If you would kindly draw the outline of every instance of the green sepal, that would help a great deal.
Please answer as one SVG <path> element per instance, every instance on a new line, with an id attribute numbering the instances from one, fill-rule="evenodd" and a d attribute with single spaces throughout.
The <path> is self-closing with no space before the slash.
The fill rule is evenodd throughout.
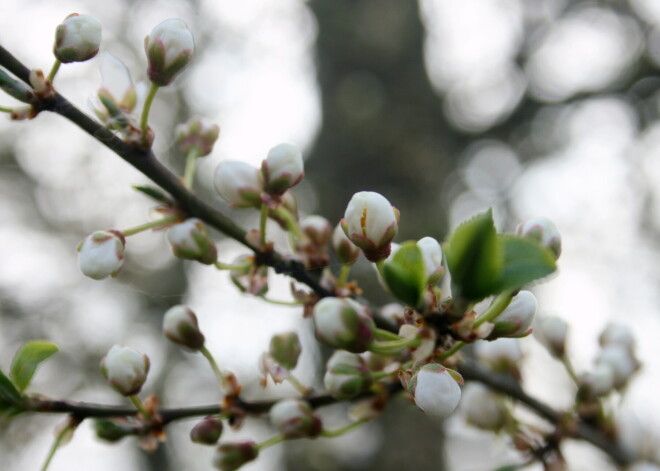
<path id="1" fill-rule="evenodd" d="M 59 348 L 54 343 L 43 341 L 31 341 L 24 344 L 17 352 L 13 360 L 10 371 L 10 376 L 13 383 L 20 392 L 24 391 L 28 386 L 38 366 L 53 355 L 58 352 Z"/>
<path id="2" fill-rule="evenodd" d="M 382 272 L 383 280 L 390 291 L 397 299 L 414 308 L 417 307 L 422 300 L 426 284 L 425 265 L 421 251 L 414 240 L 402 244 L 392 257 L 384 262 Z"/>
<path id="3" fill-rule="evenodd" d="M 458 297 L 473 301 L 477 301 L 497 292 L 497 286 L 504 266 L 504 256 L 502 246 L 498 242 L 497 236 L 492 216 L 492 209 L 477 215 L 458 226 L 448 239 L 443 248 L 452 280 L 452 292 L 454 297 Z"/>

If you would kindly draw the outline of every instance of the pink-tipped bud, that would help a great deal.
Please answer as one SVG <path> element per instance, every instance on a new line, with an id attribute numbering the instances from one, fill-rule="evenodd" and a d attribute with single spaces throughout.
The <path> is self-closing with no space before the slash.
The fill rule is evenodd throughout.
<path id="1" fill-rule="evenodd" d="M 148 61 L 148 76 L 152 83 L 159 86 L 165 86 L 171 83 L 178 73 L 182 71 L 192 60 L 194 49 L 194 41 L 193 36 L 184 22 L 178 19 L 168 19 L 157 25 L 145 39 L 145 50 Z"/>
<path id="2" fill-rule="evenodd" d="M 322 432 L 322 425 L 321 421 L 313 412 L 310 406 L 307 402 L 297 399 L 283 399 L 274 404 L 270 410 L 269 415 L 271 423 L 284 437 L 289 439 L 306 437 L 311 438 L 317 437 Z"/>
<path id="3" fill-rule="evenodd" d="M 462 379 L 458 373 L 451 371 L 439 364 L 430 363 L 421 367 L 413 376 L 408 384 L 408 391 L 413 395 L 416 405 L 429 416 L 444 419 L 451 415 L 456 408 L 461 398 L 461 390 L 457 381 L 462 383 Z"/>
<path id="4" fill-rule="evenodd" d="M 391 250 L 390 245 L 398 230 L 399 211 L 391 205 L 387 199 L 378 193 L 365 191 L 354 194 L 348 205 L 341 223 L 347 237 L 362 250 L 369 261 L 374 262 L 387 258 Z"/>
<path id="5" fill-rule="evenodd" d="M 533 239 L 540 243 L 543 246 L 551 250 L 557 259 L 561 253 L 561 236 L 555 224 L 549 219 L 542 217 L 530 219 L 519 224 L 516 230 L 516 235 Z"/>
<path id="6" fill-rule="evenodd" d="M 93 279 L 98 280 L 111 276 L 115 277 L 122 267 L 124 262 L 125 241 L 122 235 L 116 231 L 98 231 L 93 233 L 77 246 L 79 267 L 83 274 Z"/>
<path id="7" fill-rule="evenodd" d="M 175 225 L 170 228 L 167 233 L 167 238 L 176 257 L 189 260 L 195 260 L 208 265 L 215 263 L 217 259 L 217 249 L 210 237 L 203 222 L 195 218 L 190 218 L 181 223 Z"/>
<path id="8" fill-rule="evenodd" d="M 95 18 L 89 15 L 82 15 L 75 13 L 68 16 L 56 29 L 54 52 L 55 57 L 62 63 L 81 62 L 93 58 L 98 52 L 100 45 L 102 33 L 102 28 L 100 22 Z"/>
<path id="9" fill-rule="evenodd" d="M 346 298 L 327 297 L 318 302 L 314 307 L 313 317 L 317 339 L 331 346 L 347 350 L 354 353 L 365 352 L 374 338 L 375 325 L 373 320 L 362 305 L 353 300 Z"/>
<path id="10" fill-rule="evenodd" d="M 206 156 L 212 152 L 214 144 L 218 138 L 220 133 L 220 127 L 216 124 L 212 123 L 205 119 L 200 117 L 194 117 L 185 123 L 178 125 L 175 130 L 175 140 L 182 154 L 187 155 L 192 151 L 196 152 L 198 157 Z"/>
<path id="11" fill-rule="evenodd" d="M 171 341 L 191 350 L 198 350 L 205 344 L 205 338 L 199 329 L 197 317 L 189 307 L 182 305 L 177 305 L 170 308 L 165 314 L 163 320 L 163 333 Z"/>
<path id="12" fill-rule="evenodd" d="M 302 179 L 304 175 L 304 170 L 302 154 L 300 150 L 294 145 L 289 143 L 282 143 L 272 148 L 268 153 L 267 157 L 262 163 L 261 171 L 264 183 L 264 190 L 268 193 L 274 195 L 281 195 L 289 189 L 298 184 Z"/>
<path id="13" fill-rule="evenodd" d="M 223 423 L 216 417 L 210 416 L 205 418 L 194 426 L 190 433 L 190 437 L 193 442 L 204 445 L 215 445 L 221 436 L 223 431 Z"/>
<path id="14" fill-rule="evenodd" d="M 114 345 L 108 352 L 106 356 L 101 360 L 101 370 L 108 383 L 117 391 L 124 396 L 128 396 L 138 394 L 146 380 L 150 365 L 149 357 L 129 347 Z"/>

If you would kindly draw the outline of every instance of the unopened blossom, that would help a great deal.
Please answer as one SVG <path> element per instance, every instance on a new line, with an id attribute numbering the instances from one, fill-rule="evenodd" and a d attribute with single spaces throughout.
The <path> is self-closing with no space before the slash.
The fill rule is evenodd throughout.
<path id="1" fill-rule="evenodd" d="M 289 333 L 278 334 L 271 337 L 269 352 L 273 359 L 278 363 L 290 371 L 295 368 L 302 350 L 298 335 L 294 332 L 287 332 Z"/>
<path id="2" fill-rule="evenodd" d="M 520 337 L 528 335 L 531 331 L 531 326 L 537 310 L 537 301 L 535 296 L 529 291 L 521 291 L 515 296 L 514 296 L 510 303 L 494 322 L 494 329 L 490 336 L 493 338 L 504 337 Z"/>
<path id="3" fill-rule="evenodd" d="M 552 251 L 557 259 L 561 253 L 561 236 L 555 224 L 550 220 L 544 217 L 540 217 L 527 220 L 519 224 L 516 230 L 516 235 L 533 239 Z"/>
<path id="4" fill-rule="evenodd" d="M 83 274 L 93 279 L 98 280 L 111 276 L 115 276 L 123 266 L 124 260 L 125 239 L 119 232 L 110 230 L 111 231 L 95 231 L 77 246 L 79 267 Z"/>
<path id="5" fill-rule="evenodd" d="M 258 169 L 242 161 L 226 160 L 221 162 L 217 167 L 214 176 L 214 180 L 215 188 L 222 197 L 233 206 L 241 208 L 250 207 L 260 207 L 261 203 L 261 194 L 263 189 L 261 175 Z"/>
<path id="6" fill-rule="evenodd" d="M 614 369 L 608 362 L 601 362 L 596 364 L 592 370 L 584 374 L 580 379 L 580 383 L 579 385 L 581 393 L 588 397 L 598 397 L 606 395 L 614 389 L 615 383 L 615 376 Z"/>
<path id="7" fill-rule="evenodd" d="M 629 326 L 617 323 L 609 323 L 600 335 L 599 340 L 600 345 L 604 347 L 608 345 L 612 345 L 614 344 L 621 345 L 632 350 L 636 342 L 634 336 Z"/>
<path id="8" fill-rule="evenodd" d="M 367 391 L 373 383 L 373 379 L 364 359 L 359 355 L 342 350 L 337 350 L 329 359 L 326 366 L 326 372 L 324 378 L 324 384 L 330 394 L 337 399 L 344 400 L 352 398 L 363 392 Z"/>
<path id="9" fill-rule="evenodd" d="M 273 426 L 286 438 L 299 438 L 304 437 L 313 438 L 318 436 L 322 430 L 322 424 L 320 419 L 316 416 L 308 403 L 299 399 L 290 398 L 281 400 L 274 404 L 269 411 L 270 420 Z"/>
<path id="10" fill-rule="evenodd" d="M 268 193 L 274 195 L 281 195 L 290 188 L 298 184 L 302 179 L 304 175 L 304 170 L 302 153 L 297 146 L 289 143 L 282 143 L 272 148 L 268 153 L 267 157 L 262 163 L 261 171 L 264 183 L 264 190 Z"/>
<path id="11" fill-rule="evenodd" d="M 313 245 L 318 248 L 325 248 L 330 241 L 332 231 L 332 227 L 329 221 L 324 217 L 316 215 L 311 215 L 304 218 L 300 221 L 300 229 L 303 233 Z"/>
<path id="12" fill-rule="evenodd" d="M 625 385 L 630 377 L 640 368 L 639 361 L 633 355 L 629 349 L 623 345 L 611 344 L 604 347 L 596 361 L 600 365 L 608 365 L 612 369 L 614 376 L 614 384 L 615 388 L 619 388 Z"/>
<path id="13" fill-rule="evenodd" d="M 446 368 L 438 364 L 430 363 L 421 367 L 413 376 L 408 385 L 408 391 L 413 395 L 415 403 L 420 409 L 430 416 L 442 419 L 447 418 L 456 409 L 461 397 L 461 390 L 457 381 L 463 381 L 457 373 L 452 373 Z"/>
<path id="14" fill-rule="evenodd" d="M 116 391 L 125 396 L 138 394 L 146 380 L 150 365 L 150 362 L 147 356 L 129 347 L 124 346 L 114 345 L 108 352 L 106 356 L 101 360 L 101 371 L 108 382 Z"/>
<path id="15" fill-rule="evenodd" d="M 189 218 L 183 222 L 172 226 L 167 233 L 167 238 L 172 248 L 174 255 L 180 258 L 190 260 L 195 260 L 208 265 L 215 263 L 217 259 L 217 249 L 210 237 L 203 222 L 199 219 L 195 218 Z"/>
<path id="16" fill-rule="evenodd" d="M 196 315 L 188 306 L 182 305 L 177 305 L 170 308 L 165 314 L 163 320 L 163 332 L 166 337 L 173 342 L 192 350 L 198 350 L 205 344 L 205 338 L 199 328 L 198 321 Z"/>
<path id="17" fill-rule="evenodd" d="M 195 150 L 197 157 L 205 156 L 211 153 L 214 145 L 220 134 L 220 128 L 217 124 L 209 122 L 208 120 L 201 117 L 193 117 L 185 123 L 179 124 L 175 130 L 175 140 L 180 151 L 184 156 Z"/>
<path id="18" fill-rule="evenodd" d="M 214 416 L 210 416 L 205 418 L 194 426 L 190 433 L 191 442 L 206 445 L 215 445 L 221 437 L 223 429 L 223 425 L 221 420 Z"/>
<path id="19" fill-rule="evenodd" d="M 517 368 L 517 364 L 523 357 L 520 345 L 519 340 L 514 338 L 502 338 L 492 341 L 479 341 L 475 343 L 475 353 L 479 360 L 489 365 L 493 370 L 503 372 L 514 372 Z"/>
<path id="20" fill-rule="evenodd" d="M 256 459 L 259 453 L 259 448 L 255 442 L 251 441 L 245 441 L 241 442 L 221 443 L 216 449 L 212 462 L 214 467 L 222 471 L 233 471 L 238 469 L 245 464 Z"/>
<path id="21" fill-rule="evenodd" d="M 193 36 L 184 22 L 179 19 L 168 19 L 157 25 L 145 39 L 145 50 L 148 61 L 148 76 L 152 83 L 159 86 L 165 86 L 171 83 L 178 73 L 188 65 L 192 59 L 194 48 L 194 41 Z"/>
<path id="22" fill-rule="evenodd" d="M 390 253 L 391 249 L 390 245 L 398 230 L 399 213 L 397 209 L 392 206 L 386 198 L 378 193 L 364 191 L 354 194 L 348 205 L 341 223 L 343 229 L 350 240 L 363 251 L 367 259 L 372 262 L 377 262 L 386 258 Z"/>
<path id="23" fill-rule="evenodd" d="M 99 49 L 102 35 L 102 27 L 100 22 L 95 18 L 89 15 L 75 13 L 68 16 L 56 29 L 54 48 L 54 53 L 57 59 L 63 63 L 80 62 L 90 59 L 96 55 Z"/>
<path id="24" fill-rule="evenodd" d="M 508 413 L 505 405 L 500 397 L 486 386 L 476 383 L 470 383 L 462 395 L 461 406 L 468 423 L 485 430 L 498 431 L 505 425 L 508 417 Z"/>
<path id="25" fill-rule="evenodd" d="M 343 298 L 327 297 L 318 302 L 313 308 L 313 316 L 316 338 L 329 345 L 356 353 L 365 351 L 374 339 L 375 323 L 364 307 L 353 299 Z"/>
<path id="26" fill-rule="evenodd" d="M 101 87 L 96 94 L 106 110 L 95 109 L 95 111 L 104 122 L 109 120 L 118 118 L 117 114 L 132 112 L 136 106 L 138 99 L 138 91 L 131 77 L 129 70 L 123 62 L 108 52 L 104 52 L 101 57 L 101 62 L 100 66 L 102 81 Z"/>
<path id="27" fill-rule="evenodd" d="M 444 273 L 444 269 L 442 265 L 443 257 L 442 249 L 437 240 L 431 237 L 425 237 L 417 241 L 417 245 L 421 252 L 423 258 L 425 270 L 426 282 L 427 285 L 435 285 L 440 280 Z"/>
<path id="28" fill-rule="evenodd" d="M 536 333 L 538 334 L 539 338 L 553 356 L 560 358 L 565 354 L 566 342 L 568 331 L 568 324 L 562 319 L 556 316 L 547 316 L 538 320 Z"/>
<path id="29" fill-rule="evenodd" d="M 360 248 L 355 245 L 347 236 L 340 223 L 334 229 L 332 235 L 332 247 L 340 263 L 345 264 L 350 264 L 355 262 L 359 256 L 360 252 Z"/>

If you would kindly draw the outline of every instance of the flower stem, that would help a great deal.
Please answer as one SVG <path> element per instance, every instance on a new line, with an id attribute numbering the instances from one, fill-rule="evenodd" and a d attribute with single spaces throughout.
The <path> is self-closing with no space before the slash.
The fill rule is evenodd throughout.
<path id="1" fill-rule="evenodd" d="M 293 237 L 297 239 L 302 238 L 302 233 L 296 220 L 293 214 L 288 209 L 283 206 L 281 206 L 273 211 L 275 215 L 281 218 L 286 222 L 287 230 L 292 233 Z"/>
<path id="2" fill-rule="evenodd" d="M 223 374 L 214 358 L 210 352 L 206 347 L 207 346 L 202 346 L 199 351 L 208 361 L 211 367 L 212 368 L 220 386 L 221 390 L 228 391 L 228 387 L 226 383 L 226 380 Z"/>
<path id="3" fill-rule="evenodd" d="M 339 276 L 338 277 L 336 285 L 337 287 L 341 287 L 345 285 L 347 281 L 348 277 L 349 274 L 352 267 L 352 264 L 343 264 L 341 267 Z"/>
<path id="4" fill-rule="evenodd" d="M 183 180 L 183 184 L 186 188 L 191 189 L 192 187 L 196 166 L 197 159 L 199 156 L 199 150 L 197 147 L 193 147 L 186 155 L 186 163 Z"/>
<path id="5" fill-rule="evenodd" d="M 280 434 L 281 435 L 276 435 L 257 445 L 257 447 L 260 451 L 271 446 L 278 444 L 284 441 L 284 437 Z"/>
<path id="6" fill-rule="evenodd" d="M 389 378 L 396 374 L 398 374 L 398 369 L 397 371 L 391 372 L 387 372 L 383 371 L 379 372 L 372 372 L 371 375 L 372 379 L 377 381 L 381 379 Z"/>
<path id="7" fill-rule="evenodd" d="M 56 59 L 51 68 L 47 77 L 47 79 L 52 83 L 61 65 L 60 61 Z"/>
<path id="8" fill-rule="evenodd" d="M 394 355 L 409 347 L 417 347 L 422 343 L 422 339 L 417 337 L 412 337 L 410 338 L 400 338 L 399 340 L 383 341 L 375 341 L 370 344 L 368 350 L 375 353 L 386 355 Z"/>
<path id="9" fill-rule="evenodd" d="M 172 216 L 165 218 L 161 219 L 147 223 L 123 230 L 119 231 L 126 237 L 151 229 L 156 228 L 167 225 L 171 223 L 175 222 L 181 218 L 178 216 Z"/>
<path id="10" fill-rule="evenodd" d="M 304 396 L 308 395 L 311 391 L 310 388 L 304 386 L 294 375 L 290 373 L 288 377 L 286 379 L 298 392 Z"/>
<path id="11" fill-rule="evenodd" d="M 486 322 L 490 322 L 499 316 L 510 303 L 512 299 L 513 290 L 507 290 L 497 296 L 486 310 L 473 324 L 473 329 L 477 328 Z"/>
<path id="12" fill-rule="evenodd" d="M 0 112 L 2 112 L 11 113 L 13 110 L 13 108 L 8 107 L 0 106 Z"/>
<path id="13" fill-rule="evenodd" d="M 400 336 L 392 332 L 382 329 L 376 328 L 375 333 L 376 337 L 381 340 L 393 340 L 391 341 L 401 340 Z"/>
<path id="14" fill-rule="evenodd" d="M 68 426 L 63 428 L 57 435 L 51 447 L 44 463 L 42 466 L 41 471 L 46 471 L 50 464 L 56 452 L 60 447 L 63 443 L 64 439 L 67 434 L 71 433 L 71 428 L 72 427 Z"/>
<path id="15" fill-rule="evenodd" d="M 367 422 L 366 420 L 359 420 L 338 429 L 332 430 L 323 430 L 321 433 L 322 436 L 327 437 L 335 437 L 340 436 L 349 432 L 359 427 Z"/>
<path id="16" fill-rule="evenodd" d="M 147 410 L 138 395 L 130 395 L 129 398 L 133 404 L 139 412 L 146 419 L 150 419 L 151 415 Z"/>
<path id="17" fill-rule="evenodd" d="M 569 357 L 565 354 L 560 357 L 560 359 L 564 367 L 571 378 L 573 380 L 575 384 L 579 386 L 580 382 L 579 378 L 571 362 Z"/>
<path id="18" fill-rule="evenodd" d="M 142 142 L 145 147 L 148 145 L 148 140 L 147 136 L 148 130 L 148 120 L 151 106 L 153 102 L 155 96 L 159 88 L 159 86 L 153 83 L 152 83 L 144 103 L 140 123 L 140 128 L 142 132 Z"/>
<path id="19" fill-rule="evenodd" d="M 263 202 L 261 206 L 260 223 L 260 243 L 262 247 L 266 247 L 266 225 L 268 217 L 269 210 L 268 206 Z"/>
<path id="20" fill-rule="evenodd" d="M 452 356 L 465 346 L 467 343 L 462 341 L 458 341 L 452 348 L 446 351 L 441 354 L 436 356 L 436 359 L 442 360 L 448 358 Z"/>

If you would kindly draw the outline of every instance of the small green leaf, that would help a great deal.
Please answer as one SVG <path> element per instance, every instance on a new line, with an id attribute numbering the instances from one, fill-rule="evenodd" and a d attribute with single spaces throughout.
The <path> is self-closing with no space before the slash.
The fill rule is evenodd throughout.
<path id="1" fill-rule="evenodd" d="M 24 344 L 18 351 L 15 356 L 11 366 L 10 375 L 13 382 L 19 391 L 24 391 L 28 386 L 39 364 L 55 354 L 59 349 L 55 344 L 44 341 L 31 341 Z"/>
<path id="2" fill-rule="evenodd" d="M 163 191 L 158 188 L 150 186 L 134 185 L 133 188 L 158 202 L 163 203 L 167 205 L 171 205 L 172 201 Z"/>
<path id="3" fill-rule="evenodd" d="M 498 242 L 502 247 L 504 255 L 504 265 L 499 282 L 498 289 L 499 292 L 510 289 L 518 289 L 531 282 L 548 276 L 556 270 L 556 264 L 552 252 L 530 239 L 525 239 L 513 236 L 501 235 L 498 238 Z"/>
<path id="4" fill-rule="evenodd" d="M 501 245 L 498 241 L 492 215 L 492 209 L 475 216 L 457 227 L 455 231 L 450 235 L 444 247 L 445 256 L 452 279 L 452 291 L 455 297 L 461 297 L 473 301 L 477 301 L 497 292 L 504 263 L 504 255 Z"/>
<path id="5" fill-rule="evenodd" d="M 22 406 L 23 399 L 20 393 L 5 374 L 0 370 L 0 418 L 10 418 L 23 412 L 24 410 Z"/>
<path id="6" fill-rule="evenodd" d="M 424 262 L 421 251 L 414 240 L 402 244 L 393 257 L 384 263 L 382 273 L 383 279 L 390 291 L 395 297 L 411 307 L 417 307 L 422 298 L 425 288 L 425 283 L 426 279 Z"/>

